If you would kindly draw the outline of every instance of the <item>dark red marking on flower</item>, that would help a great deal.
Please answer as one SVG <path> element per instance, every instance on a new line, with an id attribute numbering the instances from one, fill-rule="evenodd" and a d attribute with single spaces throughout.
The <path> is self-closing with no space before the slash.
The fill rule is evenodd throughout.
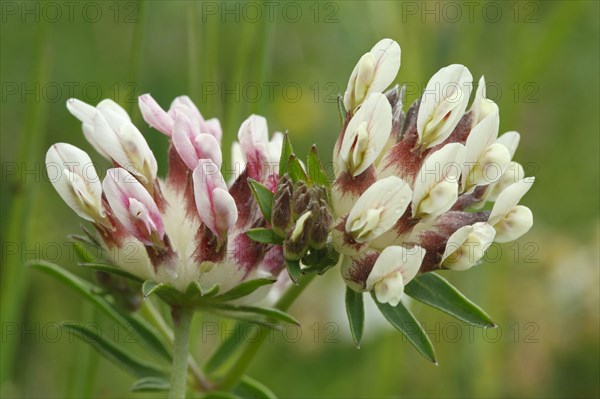
<path id="1" fill-rule="evenodd" d="M 164 247 L 161 248 L 156 246 L 145 246 L 147 253 L 155 272 L 158 272 L 158 267 L 166 267 L 170 268 L 174 270 L 176 267 L 176 255 L 170 243 L 170 240 L 166 234 L 163 239 Z"/>
<path id="2" fill-rule="evenodd" d="M 230 195 L 232 196 L 236 204 L 238 212 L 238 219 L 235 226 L 239 229 L 243 229 L 249 222 L 253 218 L 254 214 L 258 207 L 254 199 L 248 182 L 249 172 L 247 167 L 235 181 L 229 190 Z"/>
<path id="3" fill-rule="evenodd" d="M 359 258 L 353 258 L 351 267 L 348 270 L 346 276 L 347 279 L 360 284 L 363 289 L 366 287 L 366 282 L 369 275 L 372 270 L 374 265 L 376 261 L 379 256 L 379 254 L 375 252 L 371 252 Z"/>
<path id="4" fill-rule="evenodd" d="M 197 244 L 193 256 L 197 264 L 200 264 L 207 261 L 217 263 L 222 261 L 225 257 L 227 245 L 226 241 L 219 240 L 217 236 L 205 225 L 202 223 L 196 235 L 195 240 Z"/>
<path id="5" fill-rule="evenodd" d="M 439 233 L 449 236 L 459 229 L 459 228 L 479 222 L 484 222 L 488 220 L 491 211 L 473 212 L 449 211 L 440 216 L 436 222 L 435 227 Z"/>
<path id="6" fill-rule="evenodd" d="M 371 186 L 376 180 L 375 169 L 372 165 L 361 174 L 355 177 L 345 171 L 341 173 L 335 181 L 333 189 L 345 194 L 350 193 L 355 196 L 359 196 Z"/>
<path id="7" fill-rule="evenodd" d="M 232 251 L 235 262 L 246 272 L 244 278 L 253 270 L 255 269 L 262 260 L 269 245 L 258 243 L 252 240 L 244 233 L 240 233 L 234 238 Z"/>
<path id="8" fill-rule="evenodd" d="M 472 193 L 468 194 L 461 194 L 458 198 L 456 202 L 451 209 L 453 211 L 461 211 L 478 202 L 482 199 L 490 185 L 486 185 L 484 186 L 480 186 L 476 187 Z"/>
<path id="9" fill-rule="evenodd" d="M 418 136 L 408 133 L 403 140 L 396 144 L 387 152 L 382 160 L 382 170 L 387 171 L 394 175 L 402 178 L 410 184 L 412 184 L 426 157 L 430 152 L 429 148 L 424 150 L 416 148 Z"/>
<path id="10" fill-rule="evenodd" d="M 189 173 L 189 169 L 183 161 L 177 152 L 173 144 L 171 143 L 169 148 L 168 157 L 168 166 L 167 183 L 171 186 L 177 191 L 185 189 L 187 180 L 187 176 Z"/>
<path id="11" fill-rule="evenodd" d="M 272 274 L 273 276 L 277 276 L 285 267 L 285 259 L 283 253 L 283 247 L 278 245 L 276 246 L 271 246 L 271 248 L 267 250 L 262 263 L 265 270 Z"/>

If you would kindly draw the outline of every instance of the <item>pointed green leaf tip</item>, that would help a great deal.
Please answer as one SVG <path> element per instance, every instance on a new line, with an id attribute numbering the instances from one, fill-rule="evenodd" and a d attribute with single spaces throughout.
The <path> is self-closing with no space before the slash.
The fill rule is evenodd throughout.
<path id="1" fill-rule="evenodd" d="M 479 327 L 486 328 L 492 328 L 496 326 L 489 316 L 478 306 L 468 299 L 445 279 L 437 274 L 433 273 L 426 273 L 412 280 L 405 288 L 405 293 L 415 299 L 450 315 L 469 324 Z"/>
<path id="2" fill-rule="evenodd" d="M 144 377 L 134 382 L 130 389 L 131 392 L 153 392 L 168 391 L 170 388 L 170 384 L 168 380 L 164 378 L 158 377 Z"/>
<path id="3" fill-rule="evenodd" d="M 316 145 L 313 145 L 309 153 L 307 161 L 307 165 L 309 177 L 312 183 L 321 186 L 330 187 L 330 183 L 327 175 L 320 160 L 317 149 Z"/>
<path id="4" fill-rule="evenodd" d="M 357 292 L 346 286 L 346 310 L 352 336 L 357 348 L 360 348 L 360 342 L 362 338 L 364 322 L 364 312 L 363 293 Z"/>
<path id="5" fill-rule="evenodd" d="M 234 390 L 234 392 L 242 398 L 265 399 L 277 399 L 274 393 L 268 388 L 263 384 L 247 376 L 243 376 L 241 380 Z"/>
<path id="6" fill-rule="evenodd" d="M 283 239 L 274 233 L 272 229 L 262 228 L 256 228 L 248 230 L 245 234 L 254 241 L 261 243 L 269 244 L 282 245 L 283 243 Z"/>
<path id="7" fill-rule="evenodd" d="M 286 131 L 284 137 L 279 165 L 279 177 L 283 176 L 287 173 L 288 169 L 288 164 L 290 157 L 293 153 L 293 149 L 289 136 Z"/>
<path id="8" fill-rule="evenodd" d="M 393 326 L 406 336 L 412 345 L 426 358 L 437 365 L 434 347 L 432 343 L 421 325 L 411 312 L 410 312 L 401 301 L 396 307 L 387 304 L 383 304 L 378 301 L 372 292 L 372 298 L 382 314 Z"/>
<path id="9" fill-rule="evenodd" d="M 138 377 L 157 376 L 164 376 L 165 374 L 159 369 L 149 364 L 144 363 L 138 360 L 134 355 L 130 354 L 114 343 L 107 340 L 90 329 L 84 327 L 78 323 L 72 322 L 65 322 L 61 324 L 76 337 L 89 344 L 101 354 L 109 360 L 117 365 L 122 367 L 133 375 Z"/>
<path id="10" fill-rule="evenodd" d="M 301 181 L 305 182 L 308 181 L 308 177 L 300 161 L 295 154 L 292 154 L 289 159 L 288 166 L 288 174 L 293 182 Z"/>
<path id="11" fill-rule="evenodd" d="M 265 219 L 270 223 L 271 221 L 271 217 L 273 198 L 274 194 L 266 187 L 258 182 L 252 179 L 247 179 L 254 197 L 257 202 L 262 213 Z"/>

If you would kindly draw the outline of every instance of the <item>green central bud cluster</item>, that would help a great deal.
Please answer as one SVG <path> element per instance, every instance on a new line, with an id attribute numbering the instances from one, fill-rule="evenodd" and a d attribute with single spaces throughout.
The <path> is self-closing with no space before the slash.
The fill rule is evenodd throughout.
<path id="1" fill-rule="evenodd" d="M 285 174 L 279 181 L 274 195 L 272 211 L 272 227 L 274 232 L 285 239 L 284 244 L 284 254 L 287 260 L 298 260 L 304 257 L 309 251 L 313 252 L 325 248 L 333 221 L 330 208 L 327 199 L 327 189 L 315 184 L 311 185 L 301 181 L 294 182 Z"/>

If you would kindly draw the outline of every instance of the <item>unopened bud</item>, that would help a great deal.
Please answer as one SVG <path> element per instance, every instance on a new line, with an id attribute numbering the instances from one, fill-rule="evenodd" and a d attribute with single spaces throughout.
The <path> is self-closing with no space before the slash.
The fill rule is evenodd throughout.
<path id="1" fill-rule="evenodd" d="M 274 196 L 271 217 L 271 223 L 273 231 L 280 236 L 285 237 L 292 225 L 292 202 L 293 184 L 287 175 L 280 178 Z"/>
<path id="2" fill-rule="evenodd" d="M 284 244 L 284 255 L 286 259 L 293 260 L 298 260 L 304 256 L 308 250 L 308 242 L 307 235 L 308 237 L 306 226 L 312 215 L 310 211 L 305 213 L 299 218 Z"/>

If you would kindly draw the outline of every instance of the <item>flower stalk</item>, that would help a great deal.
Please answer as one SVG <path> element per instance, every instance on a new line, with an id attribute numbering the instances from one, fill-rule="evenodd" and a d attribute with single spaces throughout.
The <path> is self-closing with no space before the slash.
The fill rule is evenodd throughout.
<path id="1" fill-rule="evenodd" d="M 186 397 L 187 376 L 187 372 L 189 352 L 189 340 L 190 328 L 193 315 L 193 309 L 183 308 L 172 308 L 172 314 L 174 325 L 174 348 L 170 382 L 169 399 L 182 399 Z"/>

